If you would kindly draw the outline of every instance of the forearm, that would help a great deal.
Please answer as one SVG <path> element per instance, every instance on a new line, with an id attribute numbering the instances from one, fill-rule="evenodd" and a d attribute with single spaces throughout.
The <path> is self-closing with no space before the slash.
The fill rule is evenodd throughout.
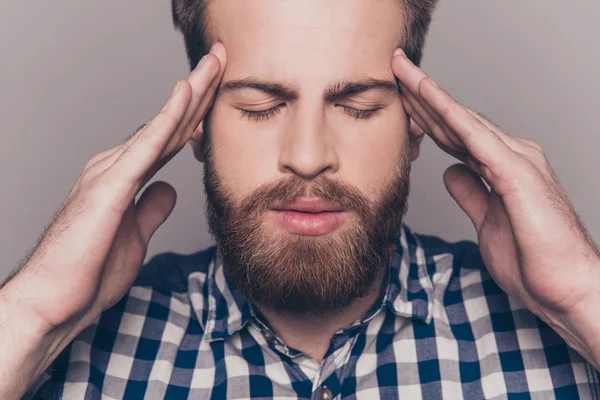
<path id="1" fill-rule="evenodd" d="M 43 373 L 66 346 L 75 332 L 69 327 L 63 327 L 51 331 L 44 325 L 42 321 L 20 304 L 15 286 L 16 282 L 12 282 L 0 290 L 0 352 L 1 356 L 0 369 L 0 399 L 20 399 L 29 388 Z"/>

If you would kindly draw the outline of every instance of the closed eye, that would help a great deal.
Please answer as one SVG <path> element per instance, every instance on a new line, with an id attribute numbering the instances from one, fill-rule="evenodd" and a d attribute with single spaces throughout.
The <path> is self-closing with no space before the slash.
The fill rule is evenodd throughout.
<path id="1" fill-rule="evenodd" d="M 249 120 L 260 122 L 271 118 L 281 111 L 281 108 L 286 105 L 283 103 L 266 110 L 252 111 L 251 110 L 239 109 L 241 116 Z M 347 114 L 355 119 L 361 119 L 366 120 L 376 115 L 383 107 L 379 107 L 377 108 L 364 110 L 337 104 L 336 106 L 341 108 Z"/>
<path id="2" fill-rule="evenodd" d="M 280 112 L 281 108 L 286 105 L 283 103 L 266 110 L 252 111 L 243 109 L 239 109 L 241 116 L 247 119 L 255 121 L 261 121 L 266 120 L 272 117 L 276 114 Z"/>
<path id="3" fill-rule="evenodd" d="M 339 104 L 335 105 L 342 108 L 345 113 L 356 119 L 368 119 L 376 115 L 383 107 L 380 107 L 372 109 L 367 109 L 365 110 L 361 109 L 357 109 Z"/>

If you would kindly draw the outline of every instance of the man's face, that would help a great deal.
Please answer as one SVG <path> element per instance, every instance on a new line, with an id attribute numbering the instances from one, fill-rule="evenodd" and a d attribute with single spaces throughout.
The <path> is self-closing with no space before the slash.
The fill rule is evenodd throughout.
<path id="1" fill-rule="evenodd" d="M 218 96 L 204 126 L 209 153 L 205 178 L 209 208 L 209 223 L 222 252 L 228 277 L 251 300 L 280 311 L 319 312 L 346 305 L 355 297 L 365 295 L 386 258 L 390 231 L 399 223 L 405 210 L 410 164 L 410 151 L 406 117 L 390 65 L 391 58 L 403 32 L 403 14 L 396 0 L 250 0 L 219 0 L 210 2 L 210 17 L 215 35 L 226 47 L 228 60 Z"/>

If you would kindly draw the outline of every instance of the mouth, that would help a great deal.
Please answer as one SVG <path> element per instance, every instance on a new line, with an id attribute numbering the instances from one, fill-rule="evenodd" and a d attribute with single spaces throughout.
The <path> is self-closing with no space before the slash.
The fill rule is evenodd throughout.
<path id="1" fill-rule="evenodd" d="M 310 236 L 316 236 L 325 235 L 334 231 L 340 227 L 344 223 L 347 212 L 343 207 L 336 203 L 324 199 L 312 197 L 303 197 L 288 203 L 276 204 L 270 211 L 274 216 L 276 224 L 278 227 L 294 234 Z"/>

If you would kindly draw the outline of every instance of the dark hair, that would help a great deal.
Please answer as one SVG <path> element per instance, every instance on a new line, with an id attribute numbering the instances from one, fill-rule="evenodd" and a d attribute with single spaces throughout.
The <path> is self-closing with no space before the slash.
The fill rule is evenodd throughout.
<path id="1" fill-rule="evenodd" d="M 201 57 L 208 52 L 216 38 L 211 35 L 211 30 L 207 0 L 172 0 L 172 14 L 174 27 L 183 33 L 188 58 L 191 71 L 195 68 Z M 438 0 L 398 0 L 407 18 L 404 31 L 404 42 L 399 44 L 413 63 L 420 66 L 425 39 L 431 20 L 431 16 Z"/>

